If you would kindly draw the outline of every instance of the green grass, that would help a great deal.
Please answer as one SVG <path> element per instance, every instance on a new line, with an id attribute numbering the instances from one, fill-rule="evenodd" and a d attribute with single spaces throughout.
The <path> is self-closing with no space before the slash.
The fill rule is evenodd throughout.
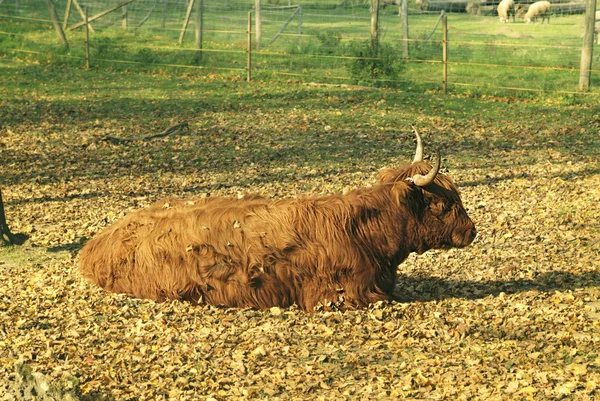
<path id="1" fill-rule="evenodd" d="M 56 253 L 51 255 L 47 253 L 46 249 L 42 248 L 15 246 L 0 246 L 0 268 L 5 269 L 12 269 L 17 268 L 20 266 L 35 264 L 39 264 L 57 257 Z"/>
<path id="2" fill-rule="evenodd" d="M 0 65 L 0 79 L 5 83 L 0 90 L 0 119 L 5 127 L 60 123 L 68 130 L 135 136 L 140 132 L 160 132 L 173 121 L 185 119 L 194 122 L 194 128 L 211 132 L 198 138 L 198 149 L 178 155 L 180 162 L 194 161 L 200 168 L 225 160 L 236 164 L 244 161 L 279 166 L 284 157 L 290 165 L 325 168 L 350 168 L 356 159 L 367 158 L 378 164 L 379 153 L 372 156 L 355 146 L 357 141 L 368 147 L 395 149 L 399 130 L 416 123 L 442 125 L 456 133 L 486 131 L 485 137 L 462 136 L 443 144 L 467 159 L 477 157 L 478 152 L 498 148 L 510 150 L 523 147 L 523 143 L 547 143 L 549 136 L 553 136 L 553 144 L 567 154 L 595 154 L 599 139 L 594 127 L 599 122 L 594 98 L 573 95 L 531 94 L 532 103 L 524 93 L 519 97 L 493 96 L 480 89 L 463 88 L 463 93 L 443 96 L 436 91 L 362 90 L 358 94 L 342 87 L 322 88 L 303 85 L 297 81 L 274 79 L 248 83 L 235 74 L 227 76 L 192 74 L 184 70 L 163 69 L 129 70 L 65 68 L 51 64 L 44 65 L 12 61 Z M 215 114 L 226 120 L 228 128 L 220 133 L 214 126 Z M 73 155 L 56 154 L 67 167 Z M 203 154 L 203 146 L 218 147 L 214 154 Z M 309 151 L 297 153 L 290 150 L 303 146 Z M 506 138 L 505 131 L 515 132 L 516 137 Z M 179 151 L 167 152 L 166 162 Z M 81 146 L 71 138 L 65 145 Z M 277 117 L 284 109 L 287 121 Z M 250 124 L 258 115 L 262 124 Z M 524 160 L 534 159 L 537 154 L 525 155 Z M 100 159 L 105 148 L 101 147 L 96 151 Z M 326 125 L 336 128 L 323 134 Z M 212 160 L 215 153 L 220 160 Z"/>
<path id="3" fill-rule="evenodd" d="M 427 41 L 438 15 L 410 15 L 410 59 L 404 62 L 400 59 L 401 29 L 396 7 L 388 7 L 381 12 L 381 41 L 388 46 L 401 68 L 392 68 L 385 74 L 356 74 L 356 68 L 359 44 L 369 39 L 369 23 L 368 7 L 336 8 L 333 1 L 303 4 L 302 37 L 297 36 L 297 20 L 292 21 L 281 37 L 268 47 L 264 47 L 290 15 L 290 11 L 263 10 L 263 49 L 253 51 L 253 75 L 256 79 L 268 80 L 279 77 L 309 81 L 398 87 L 407 90 L 441 90 L 442 73 L 441 60 L 441 25 Z M 449 32 L 449 81 L 451 91 L 465 93 L 479 92 L 496 95 L 529 96 L 538 92 L 577 92 L 583 15 L 555 16 L 550 24 L 498 23 L 497 17 L 480 17 L 463 14 L 450 14 L 448 18 Z M 124 31 L 118 23 L 120 15 L 114 13 L 94 23 L 97 32 L 91 35 L 91 56 L 93 69 L 127 71 L 142 69 L 162 69 L 175 65 L 188 69 L 191 74 L 216 73 L 244 77 L 246 65 L 246 22 L 251 3 L 215 3 L 206 1 L 202 60 L 198 58 L 194 46 L 193 20 L 182 47 L 176 45 L 185 11 L 180 5 L 167 9 L 165 28 L 161 23 L 161 13 L 156 11 L 138 31 L 135 27 L 148 10 L 133 10 L 129 30 Z M 50 22 L 21 18 L 31 16 L 43 19 L 48 17 L 37 8 L 26 8 L 24 2 L 18 18 L 0 17 L 0 58 L 79 68 L 85 65 L 82 30 L 67 31 L 71 47 L 68 51 L 60 45 Z M 600 79 L 594 70 L 592 77 L 592 92 L 596 94 Z M 71 13 L 70 24 L 77 23 L 79 16 Z M 99 1 L 94 6 L 99 10 L 103 8 Z"/>

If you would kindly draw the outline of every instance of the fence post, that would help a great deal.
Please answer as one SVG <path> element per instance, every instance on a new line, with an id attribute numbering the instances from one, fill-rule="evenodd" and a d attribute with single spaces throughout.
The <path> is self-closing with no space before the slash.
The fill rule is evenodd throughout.
<path id="1" fill-rule="evenodd" d="M 86 69 L 90 70 L 90 63 L 89 42 L 89 33 L 88 12 L 88 8 L 86 5 L 85 10 L 85 26 L 85 49 L 86 65 Z"/>
<path id="2" fill-rule="evenodd" d="M 448 80 L 447 73 L 448 51 L 448 37 L 447 20 L 447 16 L 444 12 L 442 19 L 442 32 L 443 36 L 442 41 L 443 47 L 442 60 L 443 72 L 442 70 L 443 76 L 443 93 L 447 95 L 447 84 Z"/>
<path id="3" fill-rule="evenodd" d="M 198 50 L 196 54 L 196 59 L 201 62 L 202 58 L 202 51 L 203 43 L 202 45 L 203 37 L 203 16 L 204 0 L 198 0 L 197 8 L 196 33 L 195 37 L 196 41 L 196 47 Z"/>
<path id="4" fill-rule="evenodd" d="M 582 48 L 580 69 L 579 86 L 579 90 L 583 92 L 589 91 L 591 70 L 592 65 L 593 43 L 595 20 L 596 0 L 586 0 L 586 13 L 584 23 L 584 29 L 583 44 Z"/>
<path id="5" fill-rule="evenodd" d="M 261 45 L 262 35 L 262 28 L 261 7 L 261 0 L 255 0 L 255 9 L 256 15 L 255 19 L 256 41 L 256 49 L 260 49 Z"/>
<path id="6" fill-rule="evenodd" d="M 189 23 L 189 21 L 192 11 L 195 0 L 189 0 L 188 8 L 186 14 L 184 21 L 183 27 L 180 34 L 179 41 L 178 40 L 179 45 L 182 45 L 186 30 Z"/>
<path id="7" fill-rule="evenodd" d="M 270 39 L 266 45 L 266 47 L 270 46 L 281 34 L 292 20 L 293 20 L 296 14 L 300 11 L 301 11 L 301 7 L 302 6 L 298 5 L 293 12 L 288 19 L 282 26 L 272 39 Z"/>
<path id="8" fill-rule="evenodd" d="M 378 39 L 378 28 L 379 6 L 379 0 L 371 0 L 371 43 L 372 47 L 377 55 Z"/>
<path id="9" fill-rule="evenodd" d="M 73 6 L 74 4 L 83 21 L 84 17 L 85 19 L 83 9 L 82 9 L 77 0 L 72 0 Z M 93 27 L 91 23 L 88 22 L 90 32 L 94 33 L 95 32 Z"/>
<path id="10" fill-rule="evenodd" d="M 251 49 L 252 45 L 251 32 L 251 18 L 252 12 L 248 12 L 248 21 L 247 32 L 248 36 L 247 43 L 247 81 L 250 82 L 251 80 Z"/>
<path id="11" fill-rule="evenodd" d="M 123 30 L 127 30 L 128 24 L 128 15 L 127 6 L 123 6 L 122 11 L 122 28 Z"/>
<path id="12" fill-rule="evenodd" d="M 301 43 L 302 39 L 302 7 L 299 3 L 298 8 L 298 40 L 299 44 Z"/>
<path id="13" fill-rule="evenodd" d="M 53 24 L 59 38 L 65 46 L 68 51 L 69 47 L 68 42 L 65 35 L 60 22 L 58 18 L 54 4 L 52 0 L 46 0 L 46 1 Z"/>
<path id="14" fill-rule="evenodd" d="M 409 50 L 408 41 L 409 37 L 408 32 L 408 0 L 402 0 L 400 7 L 399 5 L 399 10 L 401 14 L 402 22 L 402 55 L 405 60 L 409 58 Z"/>
<path id="15" fill-rule="evenodd" d="M 72 6 L 72 0 L 68 0 L 64 16 L 63 25 L 62 24 L 63 31 L 67 28 L 68 20 L 70 15 L 70 11 Z"/>

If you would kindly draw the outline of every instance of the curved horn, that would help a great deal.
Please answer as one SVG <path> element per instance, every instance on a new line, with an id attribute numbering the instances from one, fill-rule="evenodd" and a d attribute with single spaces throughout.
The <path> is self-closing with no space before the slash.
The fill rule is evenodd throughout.
<path id="1" fill-rule="evenodd" d="M 411 126 L 416 136 L 417 142 L 417 147 L 416 149 L 414 158 L 412 163 L 419 162 L 423 161 L 423 147 L 421 138 L 415 126 Z"/>
<path id="2" fill-rule="evenodd" d="M 441 155 L 438 150 L 434 164 L 428 174 L 424 176 L 419 174 L 415 175 L 412 179 L 415 185 L 422 187 L 430 184 L 433 182 L 439 171 L 441 162 Z"/>

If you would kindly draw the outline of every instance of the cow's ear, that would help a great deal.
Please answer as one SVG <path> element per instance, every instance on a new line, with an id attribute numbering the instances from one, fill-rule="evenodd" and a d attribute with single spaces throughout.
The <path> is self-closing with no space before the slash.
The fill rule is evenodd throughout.
<path id="1" fill-rule="evenodd" d="M 381 184 L 391 183 L 395 182 L 398 177 L 398 171 L 388 168 L 383 168 L 378 174 L 378 182 Z"/>

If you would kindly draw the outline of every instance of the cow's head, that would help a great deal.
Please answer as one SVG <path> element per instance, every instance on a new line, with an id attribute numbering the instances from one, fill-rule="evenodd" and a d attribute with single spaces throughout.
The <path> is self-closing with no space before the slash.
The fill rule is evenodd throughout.
<path id="1" fill-rule="evenodd" d="M 445 249 L 453 247 L 463 248 L 473 241 L 477 234 L 474 224 L 468 215 L 462 203 L 458 190 L 452 180 L 446 174 L 440 173 L 441 157 L 439 151 L 432 166 L 423 160 L 423 150 L 422 141 L 417 131 L 413 126 L 417 139 L 417 147 L 413 163 L 397 170 L 387 169 L 382 170 L 379 175 L 379 184 L 391 184 L 398 200 L 410 209 L 417 223 L 407 234 L 415 245 L 414 251 L 421 253 L 429 249 Z"/>

